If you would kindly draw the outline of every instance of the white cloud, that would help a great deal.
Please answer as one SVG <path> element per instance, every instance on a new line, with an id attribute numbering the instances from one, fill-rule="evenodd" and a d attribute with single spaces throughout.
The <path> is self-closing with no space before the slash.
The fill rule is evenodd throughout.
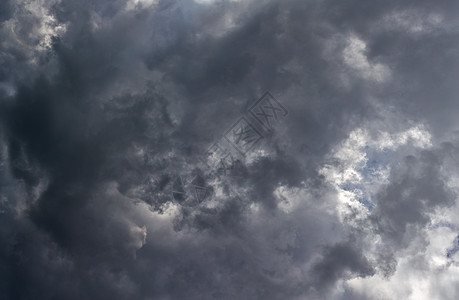
<path id="1" fill-rule="evenodd" d="M 392 166 L 395 162 L 385 158 L 387 150 L 395 151 L 399 147 L 410 143 L 415 147 L 423 149 L 427 148 L 431 146 L 431 137 L 429 132 L 424 129 L 422 125 L 418 125 L 396 133 L 391 133 L 384 131 L 379 131 L 377 135 L 371 135 L 369 131 L 363 127 L 355 129 L 350 133 L 349 137 L 337 146 L 330 155 L 329 162 L 320 169 L 319 173 L 325 176 L 327 182 L 331 184 L 337 191 L 341 206 L 340 209 L 343 217 L 351 213 L 359 212 L 358 217 L 365 218 L 371 209 L 372 201 L 372 197 L 382 184 L 388 183 L 389 174 Z"/>
<path id="2" fill-rule="evenodd" d="M 355 70 L 359 76 L 368 80 L 372 80 L 378 82 L 384 82 L 389 78 L 390 74 L 390 69 L 386 66 L 380 63 L 373 63 L 369 61 L 365 53 L 366 49 L 366 43 L 354 35 L 350 35 L 347 41 L 347 45 L 343 51 L 343 59 L 346 65 Z"/>
<path id="3" fill-rule="evenodd" d="M 396 272 L 389 279 L 378 275 L 366 278 L 355 278 L 347 281 L 346 283 L 349 289 L 354 293 L 365 297 L 365 298 L 387 300 L 395 299 L 420 300 L 454 300 L 457 294 L 456 286 L 459 282 L 459 264 L 450 264 L 446 256 L 446 250 L 457 235 L 455 231 L 450 228 L 444 227 L 436 227 L 425 231 L 427 241 L 413 243 L 397 258 L 398 264 Z M 425 251 L 422 242 L 427 244 Z"/>

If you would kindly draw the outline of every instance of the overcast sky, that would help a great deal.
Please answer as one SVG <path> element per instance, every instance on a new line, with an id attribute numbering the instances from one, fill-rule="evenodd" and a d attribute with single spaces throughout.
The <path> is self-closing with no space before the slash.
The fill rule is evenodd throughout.
<path id="1" fill-rule="evenodd" d="M 408 1 L 326 0 L 287 1 L 224 0 L 0 0 L 0 299 L 13 299 L 366 299 L 459 300 L 459 2 L 455 0 Z"/>

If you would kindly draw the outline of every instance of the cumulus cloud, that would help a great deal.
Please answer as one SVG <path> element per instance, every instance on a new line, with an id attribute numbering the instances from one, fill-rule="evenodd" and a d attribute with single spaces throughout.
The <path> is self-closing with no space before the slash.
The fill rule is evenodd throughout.
<path id="1" fill-rule="evenodd" d="M 459 186 L 457 101 L 458 55 L 458 2 L 450 0 L 416 3 L 352 1 L 101 1 L 10 1 L 0 3 L 0 299 L 455 299 L 459 296 L 457 194 Z"/>

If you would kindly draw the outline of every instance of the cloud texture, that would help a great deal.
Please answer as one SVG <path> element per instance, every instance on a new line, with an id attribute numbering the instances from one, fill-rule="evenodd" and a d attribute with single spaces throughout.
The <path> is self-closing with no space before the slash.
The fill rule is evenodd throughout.
<path id="1" fill-rule="evenodd" d="M 426 1 L 270 1 L 54 0 L 50 1 L 8 0 L 0 2 L 0 299 L 457 299 L 459 295 L 459 207 L 457 199 L 459 184 L 459 104 L 457 79 L 459 75 L 459 3 L 454 0 Z M 253 147 L 239 148 L 237 121 L 242 117 L 261 138 Z M 217 143 L 226 153 L 223 168 L 219 156 L 212 161 L 206 154 Z M 272 98 L 251 115 L 250 109 L 268 90 Z M 241 139 L 249 144 L 253 137 Z"/>

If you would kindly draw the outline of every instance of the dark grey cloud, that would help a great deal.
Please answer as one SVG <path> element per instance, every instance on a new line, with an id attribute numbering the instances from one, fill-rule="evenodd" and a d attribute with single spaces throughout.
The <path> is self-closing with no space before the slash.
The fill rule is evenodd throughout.
<path id="1" fill-rule="evenodd" d="M 364 1 L 85 1 L 63 0 L 37 4 L 27 1 L 9 1 L 0 3 L 0 224 L 0 299 L 367 299 L 415 298 L 421 294 L 431 298 L 452 299 L 458 296 L 455 243 L 459 226 L 453 215 L 457 208 L 457 125 L 458 26 L 456 1 L 397 2 L 371 3 Z M 202 161 L 204 152 L 244 115 L 263 136 L 258 145 L 243 157 L 231 150 L 237 159 L 229 173 L 216 172 Z M 289 112 L 268 131 L 246 111 L 268 90 Z M 204 201 L 197 201 L 192 179 L 199 174 L 199 184 L 210 188 Z M 186 201 L 171 194 L 178 177 L 186 186 Z M 427 280 L 428 291 L 420 291 L 416 281 Z M 430 279 L 414 277 L 420 270 Z M 443 284 L 433 280 L 442 275 Z"/>

